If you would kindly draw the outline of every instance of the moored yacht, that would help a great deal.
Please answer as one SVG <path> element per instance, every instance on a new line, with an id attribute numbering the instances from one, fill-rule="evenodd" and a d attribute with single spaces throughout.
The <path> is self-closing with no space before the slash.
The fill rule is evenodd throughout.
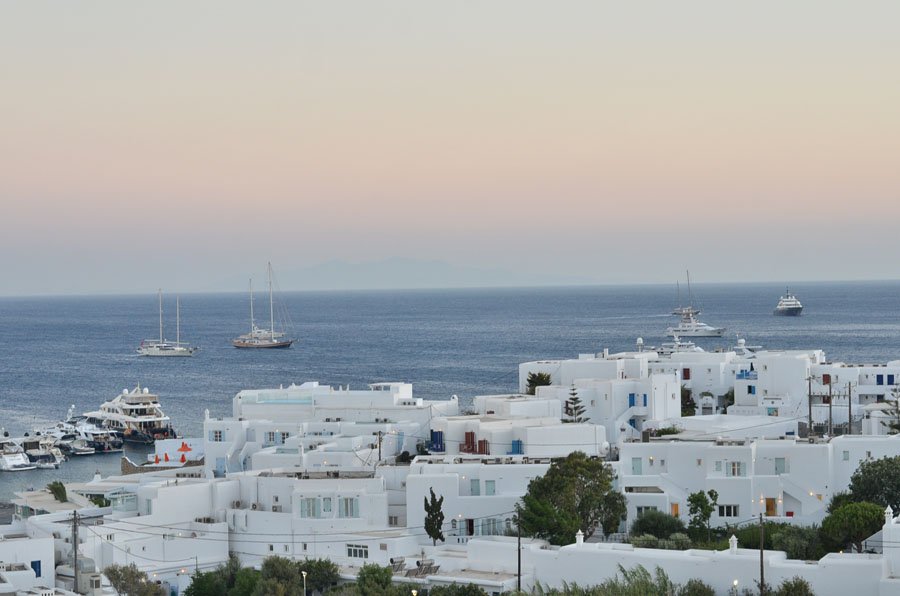
<path id="1" fill-rule="evenodd" d="M 672 337 L 722 337 L 726 330 L 724 327 L 714 327 L 700 321 L 690 312 L 686 312 L 677 325 L 667 328 L 666 335 Z"/>
<path id="2" fill-rule="evenodd" d="M 85 413 L 86 421 L 98 423 L 105 430 L 119 434 L 125 442 L 141 444 L 151 444 L 158 439 L 177 438 L 169 418 L 161 409 L 157 395 L 153 394 L 146 388 L 137 387 L 130 391 L 126 389 L 110 401 L 104 402 L 98 411 Z"/>
<path id="3" fill-rule="evenodd" d="M 41 469 L 57 469 L 61 463 L 65 461 L 65 457 L 57 444 L 56 438 L 48 435 L 41 435 L 39 436 L 26 436 L 21 438 L 13 439 L 23 450 L 30 461 Z"/>
<path id="4" fill-rule="evenodd" d="M 786 289 L 786 294 L 781 297 L 775 309 L 773 314 L 777 316 L 797 316 L 801 315 L 803 307 L 799 300 L 791 293 L 789 289 Z"/>
<path id="5" fill-rule="evenodd" d="M 232 340 L 232 345 L 237 348 L 264 349 L 289 348 L 295 340 L 287 337 L 284 331 L 276 331 L 273 291 L 273 276 L 271 263 L 267 264 L 269 304 L 269 329 L 260 328 L 256 323 L 254 317 L 252 281 L 250 287 L 250 333 L 243 334 Z"/>
<path id="6" fill-rule="evenodd" d="M 37 465 L 31 462 L 20 445 L 8 438 L 0 438 L 0 471 L 23 471 L 36 469 Z"/>

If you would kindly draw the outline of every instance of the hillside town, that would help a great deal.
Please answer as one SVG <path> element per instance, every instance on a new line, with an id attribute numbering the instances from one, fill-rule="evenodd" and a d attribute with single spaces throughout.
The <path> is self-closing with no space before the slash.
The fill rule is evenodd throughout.
<path id="1" fill-rule="evenodd" d="M 860 552 L 843 548 L 814 560 L 802 560 L 737 539 L 742 530 L 764 523 L 810 528 L 823 525 L 835 496 L 846 495 L 860 466 L 900 455 L 895 390 L 900 378 L 900 361 L 868 365 L 828 361 L 822 350 L 782 351 L 661 352 L 639 346 L 634 352 L 591 354 L 521 363 L 516 393 L 477 396 L 467 408 L 456 398 L 428 401 L 415 396 L 412 384 L 376 382 L 363 389 L 309 383 L 242 391 L 233 397 L 231 417 L 205 417 L 202 438 L 158 440 L 148 461 L 123 465 L 123 474 L 65 485 L 62 500 L 45 490 L 17 494 L 13 522 L 0 528 L 0 594 L 114 594 L 104 570 L 131 564 L 170 594 L 184 594 L 195 575 L 213 571 L 236 557 L 241 566 L 260 569 L 271 556 L 298 561 L 326 559 L 338 567 L 338 582 L 354 582 L 365 565 L 389 567 L 393 583 L 418 593 L 453 584 L 471 584 L 494 596 L 539 586 L 596 585 L 625 568 L 661 569 L 674 583 L 699 578 L 720 594 L 759 582 L 761 570 L 769 586 L 799 576 L 817 593 L 897 594 L 900 586 L 900 520 L 887 505 Z M 603 466 L 624 506 L 624 514 L 551 540 L 523 530 L 524 500 L 535 481 L 575 454 Z M 723 548 L 642 543 L 631 529 L 643 515 L 664 513 L 682 527 L 695 523 L 695 495 L 711 495 L 707 532 L 726 532 Z M 427 504 L 440 500 L 437 532 Z"/>

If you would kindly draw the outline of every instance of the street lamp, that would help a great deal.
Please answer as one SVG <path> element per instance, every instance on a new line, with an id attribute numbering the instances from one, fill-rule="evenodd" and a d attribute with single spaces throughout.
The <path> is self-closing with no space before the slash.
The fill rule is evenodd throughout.
<path id="1" fill-rule="evenodd" d="M 307 572 L 306 570 L 302 570 L 301 573 L 303 581 L 303 590 L 304 596 L 308 595 L 307 594 L 307 583 L 306 585 Z"/>
<path id="2" fill-rule="evenodd" d="M 417 596 L 418 592 L 416 589 L 412 589 L 411 592 L 412 596 Z"/>

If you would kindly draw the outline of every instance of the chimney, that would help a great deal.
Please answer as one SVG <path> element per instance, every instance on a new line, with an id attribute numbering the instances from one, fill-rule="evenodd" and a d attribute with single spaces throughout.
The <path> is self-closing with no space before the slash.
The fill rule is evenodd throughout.
<path id="1" fill-rule="evenodd" d="M 575 539 L 576 537 L 576 546 L 580 546 L 583 545 L 584 541 L 584 536 L 583 532 L 579 529 L 579 530 L 576 534 Z"/>
<path id="2" fill-rule="evenodd" d="M 735 535 L 732 535 L 730 539 L 728 540 L 729 544 L 729 554 L 737 554 L 738 546 L 738 540 Z"/>

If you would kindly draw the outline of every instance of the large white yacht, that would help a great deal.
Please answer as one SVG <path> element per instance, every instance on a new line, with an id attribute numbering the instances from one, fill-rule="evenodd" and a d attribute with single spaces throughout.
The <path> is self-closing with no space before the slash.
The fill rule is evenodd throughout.
<path id="1" fill-rule="evenodd" d="M 779 316 L 797 316 L 801 315 L 803 307 L 799 300 L 791 293 L 789 289 L 786 289 L 786 294 L 781 297 L 774 311 L 774 315 Z"/>
<path id="2" fill-rule="evenodd" d="M 694 306 L 691 284 L 690 272 L 687 270 L 687 281 L 689 301 L 687 305 L 681 304 L 680 286 L 678 286 L 678 299 L 679 305 L 671 313 L 680 317 L 680 322 L 676 325 L 667 328 L 666 335 L 675 338 L 677 343 L 677 337 L 722 337 L 727 329 L 720 327 L 714 327 L 700 321 L 697 317 L 701 312 L 700 308 Z"/>
<path id="3" fill-rule="evenodd" d="M 125 443 L 152 444 L 158 439 L 177 438 L 169 418 L 161 409 L 157 395 L 153 394 L 146 388 L 138 387 L 130 391 L 126 389 L 110 401 L 104 402 L 98 411 L 84 413 L 87 421 L 100 423 L 103 428 L 120 434 Z"/>
<path id="4" fill-rule="evenodd" d="M 21 446 L 16 443 L 12 440 L 4 437 L 0 439 L 0 471 L 20 471 L 33 470 L 37 468 L 36 464 L 32 463 L 27 456 Z"/>
<path id="5" fill-rule="evenodd" d="M 23 450 L 30 462 L 40 469 L 57 469 L 62 462 L 66 459 L 60 448 L 58 447 L 56 438 L 48 435 L 29 436 L 13 439 Z"/>
<path id="6" fill-rule="evenodd" d="M 722 337 L 726 330 L 724 327 L 714 327 L 700 321 L 690 312 L 686 312 L 681 318 L 678 324 L 667 328 L 666 335 L 670 337 Z"/>

